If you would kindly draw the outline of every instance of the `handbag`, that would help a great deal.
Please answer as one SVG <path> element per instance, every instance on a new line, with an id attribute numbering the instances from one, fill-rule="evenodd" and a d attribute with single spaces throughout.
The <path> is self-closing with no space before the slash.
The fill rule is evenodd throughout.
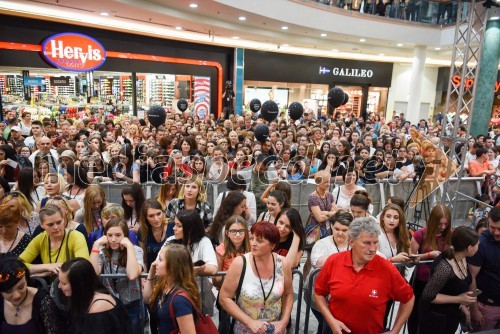
<path id="1" fill-rule="evenodd" d="M 194 303 L 190 296 L 182 289 L 178 289 L 178 290 L 174 292 L 173 296 L 171 298 L 169 306 L 169 312 L 170 316 L 173 320 L 174 326 L 174 330 L 171 331 L 170 334 L 179 334 L 181 333 L 178 327 L 177 320 L 176 322 L 173 307 L 173 301 L 176 295 L 180 295 L 186 298 L 190 302 L 196 312 L 195 333 L 217 334 L 219 333 L 213 321 L 209 316 L 202 314 L 194 304 Z"/>
<path id="2" fill-rule="evenodd" d="M 246 270 L 246 259 L 244 255 L 240 255 L 242 256 L 243 264 L 242 271 L 240 275 L 240 279 L 238 285 L 235 296 L 235 303 L 237 303 L 239 299 L 243 282 L 244 281 L 244 277 Z M 235 320 L 236 322 L 235 318 L 232 318 L 231 321 L 228 334 L 233 334 L 234 332 Z M 223 334 L 227 334 L 222 331 L 219 333 Z"/>

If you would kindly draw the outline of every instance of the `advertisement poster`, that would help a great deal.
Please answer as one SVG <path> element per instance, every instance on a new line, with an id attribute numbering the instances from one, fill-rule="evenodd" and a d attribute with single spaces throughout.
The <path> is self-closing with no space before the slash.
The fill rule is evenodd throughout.
<path id="1" fill-rule="evenodd" d="M 202 77 L 194 76 L 194 115 L 198 116 L 200 121 L 208 118 L 210 111 L 210 77 Z"/>

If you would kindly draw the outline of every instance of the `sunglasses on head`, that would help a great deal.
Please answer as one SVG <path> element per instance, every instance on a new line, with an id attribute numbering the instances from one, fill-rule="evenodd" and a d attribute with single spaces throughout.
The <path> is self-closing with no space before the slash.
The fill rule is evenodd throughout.
<path id="1" fill-rule="evenodd" d="M 5 282 L 6 282 L 13 276 L 18 279 L 22 278 L 25 274 L 25 269 L 23 268 L 19 268 L 14 271 L 16 272 L 0 273 L 0 282 L 4 283 Z"/>

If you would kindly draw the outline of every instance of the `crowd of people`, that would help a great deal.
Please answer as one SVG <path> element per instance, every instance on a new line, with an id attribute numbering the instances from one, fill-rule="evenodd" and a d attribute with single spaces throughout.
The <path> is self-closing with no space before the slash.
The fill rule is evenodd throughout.
<path id="1" fill-rule="evenodd" d="M 438 203 L 431 209 L 426 226 L 410 234 L 404 214 L 405 199 L 391 197 L 381 211 L 376 213 L 366 185 L 381 181 L 431 177 L 420 172 L 422 162 L 434 163 L 440 156 L 430 152 L 440 140 L 442 125 L 448 129 L 447 119 L 423 120 L 413 126 L 398 113 L 389 121 L 376 115 L 365 120 L 351 115 L 316 116 L 307 112 L 295 122 L 282 115 L 271 123 L 251 114 L 215 120 L 213 115 L 204 121 L 184 113 L 168 113 L 165 124 L 155 128 L 145 119 L 123 116 L 120 121 L 89 108 L 83 118 L 33 121 L 29 113 L 6 112 L 0 149 L 0 333 L 142 333 L 146 324 L 152 334 L 179 331 L 183 333 L 209 332 L 205 315 L 213 316 L 217 307 L 220 333 L 284 333 L 292 330 L 294 294 L 291 270 L 300 269 L 313 293 L 309 302 L 319 325 L 317 333 L 398 333 L 408 320 L 409 333 L 454 333 L 457 328 L 492 329 L 500 327 L 500 288 L 500 208 L 495 207 L 500 188 L 496 183 L 500 126 L 488 134 L 467 138 L 463 127 L 460 134 L 467 143 L 455 162 L 465 159 L 467 174 L 484 178 L 480 195 L 485 205 L 470 212 L 479 222 L 453 229 L 450 209 Z M 309 214 L 306 220 L 292 204 L 291 180 L 315 183 L 316 189 L 307 198 Z M 121 203 L 113 203 L 99 183 L 113 182 L 121 185 Z M 228 190 L 218 193 L 213 204 L 207 200 L 206 183 L 225 182 Z M 159 193 L 147 199 L 140 184 L 153 181 L 159 185 Z M 257 141 L 255 132 L 260 124 L 268 124 L 269 136 Z M 394 322 L 389 310 L 396 301 L 400 305 Z M 314 281 L 308 277 L 311 269 L 322 268 Z M 450 139 L 443 138 L 445 150 L 450 148 Z"/>

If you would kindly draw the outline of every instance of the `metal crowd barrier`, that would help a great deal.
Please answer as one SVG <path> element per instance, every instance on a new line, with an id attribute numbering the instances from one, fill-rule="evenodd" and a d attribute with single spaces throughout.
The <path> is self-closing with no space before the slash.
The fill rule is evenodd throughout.
<path id="1" fill-rule="evenodd" d="M 314 284 L 315 279 L 321 270 L 321 268 L 316 268 L 310 272 L 309 276 L 307 279 L 307 284 L 308 288 L 306 290 L 306 297 L 310 302 L 306 304 L 305 314 L 304 333 L 306 334 L 308 333 L 309 321 L 311 310 L 311 306 L 313 298 Z M 433 261 L 429 260 L 421 261 L 412 265 L 411 267 L 415 268 L 420 265 L 428 264 L 432 264 Z M 391 307 L 389 320 L 388 327 L 390 327 L 392 320 L 392 316 L 394 311 L 395 303 L 393 303 Z M 416 274 L 414 273 L 411 277 L 409 284 L 413 287 Z M 393 263 L 397 267 L 407 267 L 408 269 L 408 264 L 402 263 Z M 403 333 L 406 328 L 406 322 L 403 328 Z M 325 321 L 323 326 L 328 326 Z"/>
<path id="2" fill-rule="evenodd" d="M 484 179 L 477 177 L 462 178 L 459 188 L 456 177 L 449 180 L 448 193 L 442 193 L 442 188 L 439 187 L 424 200 L 430 209 L 439 201 L 441 197 L 448 198 L 456 192 L 464 193 L 469 195 L 469 197 L 463 196 L 459 197 L 457 208 L 453 208 L 459 221 L 467 220 L 468 210 L 474 206 L 474 196 L 480 193 L 481 181 Z M 374 208 L 373 213 L 376 214 L 382 210 L 390 196 L 396 196 L 408 201 L 413 189 L 415 185 L 412 180 L 406 180 L 395 184 L 391 183 L 386 180 L 381 180 L 374 184 L 368 184 L 364 186 L 372 198 L 372 204 Z M 292 207 L 297 209 L 301 215 L 304 222 L 309 215 L 308 202 L 308 196 L 316 190 L 316 185 L 305 180 L 284 180 L 289 183 L 292 190 Z M 104 190 L 106 194 L 106 198 L 108 202 L 121 203 L 121 191 L 125 184 L 109 182 L 103 182 L 99 184 Z M 222 192 L 227 191 L 226 182 L 219 183 L 209 182 L 205 182 L 207 193 L 207 201 L 214 207 L 218 195 Z M 146 198 L 155 198 L 160 191 L 161 185 L 153 182 L 150 182 L 141 184 Z M 408 208 L 405 213 L 407 222 L 411 222 L 420 223 L 416 221 L 415 208 Z M 421 218 L 420 222 L 424 224 L 427 218 L 424 214 Z M 332 189 L 341 185 L 341 183 L 332 183 Z M 257 202 L 261 199 L 256 198 Z M 452 202 L 450 199 L 450 206 Z"/>
<path id="3" fill-rule="evenodd" d="M 292 282 L 293 280 L 293 275 L 298 275 L 299 280 L 299 284 L 297 304 L 295 330 L 295 334 L 299 334 L 300 326 L 301 309 L 302 305 L 303 291 L 303 276 L 302 272 L 295 268 L 292 272 Z M 102 279 L 107 278 L 127 278 L 127 274 L 102 274 L 98 276 Z M 202 278 L 225 277 L 227 272 L 217 272 L 216 274 L 206 275 L 197 275 L 197 278 Z M 200 284 L 200 297 L 203 301 L 204 291 L 203 284 Z M 139 276 L 138 280 L 145 279 L 148 277 L 148 273 L 143 273 Z M 144 304 L 142 292 L 140 294 L 140 300 L 141 304 Z M 140 280 L 138 284 L 141 284 Z M 142 318 L 142 319 L 144 323 L 144 318 Z"/>

